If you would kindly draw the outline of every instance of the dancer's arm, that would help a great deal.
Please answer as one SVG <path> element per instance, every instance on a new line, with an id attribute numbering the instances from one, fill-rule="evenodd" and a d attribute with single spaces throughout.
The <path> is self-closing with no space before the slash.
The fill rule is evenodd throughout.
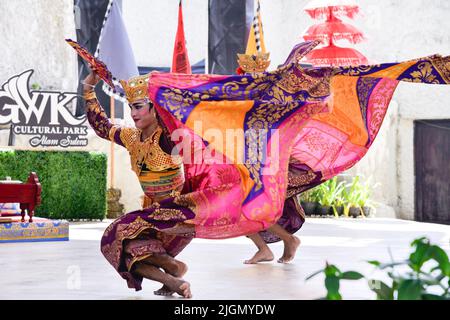
<path id="1" fill-rule="evenodd" d="M 92 127 L 98 136 L 107 140 L 113 141 L 120 145 L 125 146 L 124 140 L 122 141 L 120 133 L 123 128 L 117 125 L 114 125 L 111 121 L 107 116 L 103 108 L 100 104 L 95 94 L 94 88 L 100 79 L 98 76 L 91 72 L 84 81 L 84 96 L 86 103 L 86 114 L 89 122 Z"/>

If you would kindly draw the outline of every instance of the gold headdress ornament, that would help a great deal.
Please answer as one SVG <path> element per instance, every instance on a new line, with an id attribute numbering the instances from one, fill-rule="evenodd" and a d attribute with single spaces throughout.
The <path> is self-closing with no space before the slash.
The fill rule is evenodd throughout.
<path id="1" fill-rule="evenodd" d="M 269 54 L 266 50 L 265 46 L 262 22 L 260 11 L 260 4 L 259 0 L 257 0 L 257 6 L 256 13 L 254 17 L 248 40 L 245 54 L 238 54 L 238 63 L 240 67 L 237 71 L 240 74 L 246 73 L 255 74 L 265 72 L 270 64 Z"/>
<path id="2" fill-rule="evenodd" d="M 129 104 L 135 103 L 136 101 L 148 98 L 148 86 L 150 73 L 145 75 L 139 76 L 131 78 L 127 81 L 123 80 L 119 80 L 124 90 L 127 99 Z"/>
<path id="3" fill-rule="evenodd" d="M 267 69 L 270 64 L 269 55 L 269 53 L 257 53 L 256 55 L 242 54 L 238 54 L 238 62 L 241 69 L 246 73 L 251 73 L 251 74 L 264 72 Z"/>

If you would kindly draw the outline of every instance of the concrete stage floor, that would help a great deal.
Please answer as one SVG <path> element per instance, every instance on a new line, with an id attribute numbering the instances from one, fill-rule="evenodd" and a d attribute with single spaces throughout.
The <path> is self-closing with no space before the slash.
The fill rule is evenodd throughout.
<path id="1" fill-rule="evenodd" d="M 317 299 L 326 294 L 322 275 L 305 282 L 306 277 L 324 266 L 326 261 L 335 264 L 343 270 L 355 270 L 376 278 L 382 276 L 372 273 L 373 269 L 365 260 L 390 261 L 389 247 L 395 260 L 405 259 L 411 250 L 408 243 L 420 236 L 426 236 L 449 252 L 450 226 L 391 219 L 317 219 L 309 218 L 297 235 L 303 240 L 294 262 L 283 265 L 275 262 L 244 266 L 243 261 L 253 255 L 255 248 L 249 239 L 243 237 L 225 240 L 211 240 L 195 239 L 178 257 L 187 263 L 190 269 L 185 278 L 192 286 L 193 299 Z M 99 249 L 99 240 L 110 221 L 93 223 L 72 223 L 70 227 L 70 242 L 14 243 L 0 244 L 0 299 L 162 299 L 175 299 L 154 296 L 153 292 L 160 284 L 144 280 L 142 291 L 136 292 L 127 288 L 126 284 L 103 257 Z M 341 289 L 344 299 L 371 299 L 375 297 L 364 280 L 342 282 Z M 281 243 L 270 245 L 276 257 L 280 256 L 283 249 Z"/>

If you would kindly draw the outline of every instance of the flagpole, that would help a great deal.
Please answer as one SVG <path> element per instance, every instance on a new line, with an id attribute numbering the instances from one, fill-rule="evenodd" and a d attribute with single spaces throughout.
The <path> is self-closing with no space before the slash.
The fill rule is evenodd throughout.
<path id="1" fill-rule="evenodd" d="M 111 141 L 110 148 L 110 188 L 114 188 L 114 182 L 115 184 L 114 177 L 114 141 Z M 113 96 L 111 96 L 110 99 L 110 115 L 113 126 L 115 122 L 115 100 Z"/>

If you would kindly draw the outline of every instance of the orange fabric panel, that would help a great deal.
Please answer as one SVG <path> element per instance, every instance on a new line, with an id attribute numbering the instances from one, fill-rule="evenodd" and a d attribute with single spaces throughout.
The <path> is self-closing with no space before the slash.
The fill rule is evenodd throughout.
<path id="1" fill-rule="evenodd" d="M 351 143 L 364 147 L 368 139 L 368 134 L 365 127 L 356 90 L 356 85 L 359 77 L 339 76 L 334 76 L 331 80 L 331 94 L 328 102 L 330 106 L 330 113 L 323 113 L 315 115 L 312 118 L 329 125 L 339 130 L 348 135 Z"/>
<path id="2" fill-rule="evenodd" d="M 252 189 L 255 183 L 254 182 L 252 178 L 251 180 L 250 174 L 247 168 L 242 164 L 239 164 L 236 166 L 239 171 L 242 180 L 241 184 L 244 194 L 244 195 L 243 199 L 247 199 L 246 198 Z"/>
<path id="3" fill-rule="evenodd" d="M 254 182 L 251 178 L 248 170 L 243 164 L 244 148 L 245 138 L 243 129 L 246 112 L 252 108 L 254 101 L 249 100 L 247 101 L 203 101 L 196 106 L 189 116 L 186 122 L 186 126 L 193 130 L 197 134 L 207 141 L 218 151 L 225 155 L 236 164 L 242 179 L 242 185 L 243 191 L 246 197 L 253 187 Z"/>
<path id="4" fill-rule="evenodd" d="M 226 156 L 235 163 L 243 163 L 243 155 L 245 139 L 243 130 L 244 124 L 244 120 L 246 113 L 253 105 L 255 101 L 249 100 L 247 101 L 204 101 L 200 103 L 193 109 L 186 122 L 186 126 L 193 130 L 198 135 L 210 143 L 213 148 Z"/>
<path id="5" fill-rule="evenodd" d="M 382 78 L 384 77 L 392 79 L 396 79 L 402 74 L 409 68 L 416 63 L 418 62 L 416 61 L 409 61 L 411 62 L 406 62 L 400 63 L 388 68 L 379 71 L 369 75 L 365 76 L 366 77 Z"/>

